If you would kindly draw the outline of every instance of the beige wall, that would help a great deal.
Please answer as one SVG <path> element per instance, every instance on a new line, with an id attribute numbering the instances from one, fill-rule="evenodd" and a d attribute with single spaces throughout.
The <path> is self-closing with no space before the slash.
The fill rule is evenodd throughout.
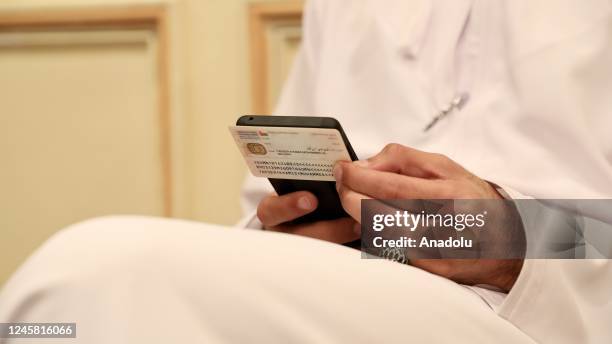
<path id="1" fill-rule="evenodd" d="M 239 116 L 252 110 L 251 68 L 248 0 L 177 0 L 171 1 L 101 0 L 5 0 L 0 5 L 0 155 L 0 284 L 4 281 L 34 248 L 63 226 L 94 216 L 125 213 L 180 217 L 225 224 L 234 223 L 240 216 L 238 195 L 246 169 L 226 129 Z M 268 68 L 263 84 L 269 104 L 274 102 L 299 42 L 299 22 L 285 20 L 266 28 Z M 13 13 L 44 13 L 86 10 L 89 14 L 130 16 L 147 8 L 162 9 L 155 23 L 98 22 L 76 27 L 62 26 L 17 27 L 9 25 Z M 278 0 L 269 3 L 288 3 Z"/>

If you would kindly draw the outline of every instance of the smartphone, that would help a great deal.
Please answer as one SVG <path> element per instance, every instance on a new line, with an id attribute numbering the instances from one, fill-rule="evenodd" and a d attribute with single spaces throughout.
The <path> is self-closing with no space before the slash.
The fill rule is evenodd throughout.
<path id="1" fill-rule="evenodd" d="M 310 213 L 291 222 L 295 224 L 325 220 L 330 220 L 348 216 L 342 206 L 335 186 L 335 182 L 330 181 L 278 179 L 268 178 L 278 195 L 282 195 L 298 191 L 308 191 L 314 194 L 318 200 L 318 205 L 317 209 Z M 265 116 L 247 115 L 239 118 L 236 123 L 237 126 L 284 127 L 317 128 L 337 129 L 340 134 L 351 159 L 355 161 L 357 157 L 341 125 L 336 119 L 329 117 L 278 116 Z"/>

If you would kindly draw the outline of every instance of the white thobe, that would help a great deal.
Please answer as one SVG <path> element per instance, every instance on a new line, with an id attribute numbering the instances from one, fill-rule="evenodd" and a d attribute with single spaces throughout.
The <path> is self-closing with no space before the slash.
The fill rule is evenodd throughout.
<path id="1" fill-rule="evenodd" d="M 531 1 L 473 0 L 444 1 L 364 0 L 328 1 L 311 1 L 305 24 L 304 44 L 276 112 L 280 115 L 327 115 L 336 117 L 342 124 L 359 157 L 366 158 L 378 152 L 388 143 L 394 142 L 447 155 L 480 177 L 503 187 L 512 198 L 575 199 L 612 198 L 612 5 L 610 1 L 548 0 Z M 561 261 L 551 260 L 528 260 L 515 287 L 498 309 L 499 314 L 539 341 L 564 342 L 604 342 L 612 340 L 612 262 L 608 260 Z M 271 190 L 265 180 L 249 177 L 246 182 L 243 203 L 246 213 L 252 212 L 261 197 Z M 423 129 L 459 95 L 467 95 L 468 100 L 460 111 L 453 111 L 428 131 Z M 258 223 L 247 216 L 246 222 L 255 227 Z M 600 295 L 596 302 L 588 295 Z M 485 290 L 476 290 L 486 298 Z"/>
<path id="2" fill-rule="evenodd" d="M 19 269 L 0 294 L 0 321 L 77 322 L 77 340 L 84 343 L 175 342 L 405 342 L 609 343 L 612 336 L 612 266 L 608 260 L 527 260 L 514 287 L 495 310 L 473 291 L 413 267 L 385 261 L 360 259 L 359 251 L 313 239 L 262 231 L 233 230 L 184 221 L 119 217 L 88 221 L 61 232 L 44 245 Z M 318 0 L 307 3 L 303 44 L 276 113 L 288 115 L 330 115 L 339 119 L 361 158 L 370 156 L 392 141 L 448 155 L 478 176 L 500 185 L 514 197 L 561 198 L 612 197 L 612 124 L 610 91 L 612 82 L 612 24 L 610 2 L 573 0 L 456 0 L 450 1 L 358 0 Z M 470 95 L 465 107 L 450 114 L 426 133 L 422 129 L 458 94 Z M 268 187 L 265 180 L 250 180 L 245 190 L 245 207 L 252 210 Z"/>

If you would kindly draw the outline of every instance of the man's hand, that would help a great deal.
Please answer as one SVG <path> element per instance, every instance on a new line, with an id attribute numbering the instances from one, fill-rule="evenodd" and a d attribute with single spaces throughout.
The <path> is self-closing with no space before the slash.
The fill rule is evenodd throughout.
<path id="1" fill-rule="evenodd" d="M 312 193 L 305 191 L 300 191 L 280 196 L 273 194 L 269 195 L 258 204 L 257 215 L 266 230 L 283 232 L 306 236 L 337 243 L 346 243 L 358 239 L 359 235 L 354 226 L 359 225 L 350 217 L 327 221 L 322 221 L 294 225 L 286 223 L 314 211 L 317 207 L 318 202 L 316 197 Z"/>
<path id="2" fill-rule="evenodd" d="M 381 153 L 367 160 L 353 163 L 341 162 L 335 166 L 334 171 L 338 189 L 345 210 L 359 222 L 361 217 L 361 199 L 367 198 L 384 199 L 498 199 L 502 198 L 490 184 L 474 175 L 450 159 L 442 155 L 423 152 L 396 144 L 392 144 L 385 147 Z M 512 287 L 517 278 L 522 266 L 522 260 L 466 259 L 420 259 L 411 261 L 412 265 L 461 283 L 470 284 L 489 284 L 507 291 Z"/>

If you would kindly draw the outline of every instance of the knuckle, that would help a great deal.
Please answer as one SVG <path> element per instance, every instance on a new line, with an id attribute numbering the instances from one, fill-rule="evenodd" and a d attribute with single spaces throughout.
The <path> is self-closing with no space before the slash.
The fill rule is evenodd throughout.
<path id="1" fill-rule="evenodd" d="M 468 173 L 464 168 L 452 159 L 446 156 L 445 155 L 442 161 L 443 166 L 448 170 L 451 171 L 456 174 L 463 174 Z"/>
<path id="2" fill-rule="evenodd" d="M 402 149 L 403 146 L 399 144 L 395 143 L 389 143 L 391 144 L 387 144 L 383 149 L 383 152 L 392 155 L 399 153 Z"/>
<path id="3" fill-rule="evenodd" d="M 431 159 L 427 159 L 429 160 L 423 164 L 423 169 L 438 177 L 444 177 L 451 174 L 451 172 L 454 172 L 456 168 L 455 162 L 447 156 L 442 154 L 436 153 L 431 153 Z"/>
<path id="4" fill-rule="evenodd" d="M 443 154 L 440 160 L 440 164 L 441 164 L 443 168 L 450 170 L 455 170 L 456 166 L 456 163 L 450 158 L 444 155 Z"/>
<path id="5" fill-rule="evenodd" d="M 437 153 L 433 153 L 434 159 L 437 163 L 442 164 L 447 164 L 451 162 L 452 160 L 447 156 L 443 154 Z"/>

